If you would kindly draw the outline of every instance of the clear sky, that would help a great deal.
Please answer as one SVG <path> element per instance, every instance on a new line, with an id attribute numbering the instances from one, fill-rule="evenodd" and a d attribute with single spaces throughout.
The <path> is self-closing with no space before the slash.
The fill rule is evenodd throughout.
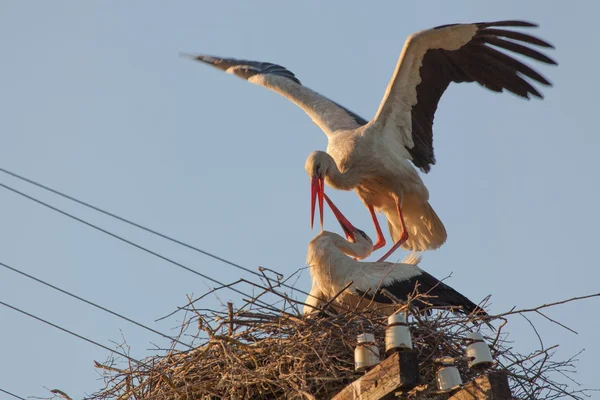
<path id="1" fill-rule="evenodd" d="M 425 2 L 385 1 L 222 2 L 90 1 L 0 1 L 0 166 L 37 180 L 253 269 L 260 265 L 288 273 L 303 267 L 307 243 L 318 231 L 309 230 L 309 180 L 303 166 L 310 151 L 326 148 L 326 137 L 301 110 L 277 94 L 178 55 L 182 51 L 275 62 L 290 68 L 304 83 L 370 120 L 376 111 L 406 37 L 413 32 L 446 23 L 526 18 L 542 26 L 530 32 L 557 45 L 549 54 L 560 63 L 559 67 L 535 66 L 554 83 L 543 101 L 525 101 L 508 94 L 497 95 L 473 84 L 452 86 L 443 97 L 435 119 L 436 165 L 424 179 L 430 190 L 431 202 L 446 225 L 450 238 L 440 250 L 425 253 L 421 267 L 440 278 L 453 274 L 448 283 L 476 302 L 492 294 L 491 314 L 599 291 L 596 249 L 600 222 L 597 149 L 598 75 L 597 6 L 594 2 L 502 1 Z M 185 302 L 185 294 L 206 292 L 213 284 L 0 188 L 0 260 L 165 332 L 178 325 L 176 318 L 157 324 L 152 322 Z M 45 388 L 60 388 L 76 398 L 103 387 L 92 360 L 105 361 L 107 352 L 0 306 L 0 387 L 23 396 L 47 396 Z M 0 299 L 110 346 L 124 334 L 136 358 L 148 355 L 151 343 L 166 344 L 158 337 L 0 268 Z M 549 314 L 579 332 L 577 336 L 540 318 L 533 318 L 547 345 L 559 344 L 558 357 L 567 358 L 584 348 L 576 379 L 586 386 L 597 386 L 598 300 L 593 300 L 550 309 Z M 81 216 L 226 283 L 236 280 L 241 271 L 120 224 L 0 173 L 0 181 Z M 327 191 L 353 223 L 375 237 L 369 214 L 354 193 Z M 534 351 L 538 341 L 525 320 L 515 316 L 508 325 L 515 348 Z M 220 292 L 220 301 L 238 300 L 234 292 Z M 326 227 L 337 230 L 332 214 L 326 213 Z M 309 289 L 308 272 L 304 272 L 298 286 Z M 203 306 L 220 307 L 217 298 L 209 298 Z"/>

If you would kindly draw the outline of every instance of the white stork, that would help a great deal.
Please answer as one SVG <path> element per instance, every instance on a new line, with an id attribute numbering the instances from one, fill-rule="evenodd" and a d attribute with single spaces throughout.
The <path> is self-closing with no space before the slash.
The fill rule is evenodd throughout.
<path id="1" fill-rule="evenodd" d="M 420 258 L 413 253 L 401 263 L 375 262 L 360 262 L 355 260 L 368 257 L 373 249 L 373 242 L 364 232 L 354 227 L 341 213 L 329 199 L 325 196 L 336 217 L 342 226 L 348 240 L 332 232 L 323 231 L 312 240 L 308 247 L 307 262 L 312 280 L 312 288 L 303 309 L 303 314 L 310 314 L 319 311 L 319 306 L 333 299 L 333 309 L 346 310 L 373 308 L 390 314 L 396 311 L 397 307 L 389 297 L 382 293 L 383 288 L 400 300 L 406 300 L 414 291 L 417 285 L 419 293 L 424 293 L 430 296 L 427 300 L 428 304 L 415 300 L 413 304 L 419 309 L 430 307 L 448 308 L 466 314 L 472 313 L 483 316 L 488 315 L 485 311 L 461 294 L 418 267 Z"/>
<path id="2" fill-rule="evenodd" d="M 525 33 L 497 28 L 516 27 L 536 27 L 533 23 L 522 21 L 501 21 L 495 22 L 445 25 L 413 34 L 407 39 L 376 115 L 370 122 L 331 100 L 302 85 L 292 72 L 281 66 L 270 63 L 200 55 L 191 57 L 279 93 L 292 101 L 306 112 L 328 137 L 327 153 L 319 151 L 312 153 L 305 164 L 311 179 L 311 227 L 314 216 L 314 205 L 317 194 L 322 207 L 323 180 L 332 187 L 343 190 L 355 190 L 370 212 L 377 232 L 376 250 L 386 244 L 374 210 L 385 213 L 394 245 L 379 261 L 384 260 L 400 246 L 408 250 L 419 251 L 438 248 L 445 242 L 447 235 L 443 224 L 429 204 L 429 194 L 415 167 L 426 173 L 435 162 L 432 131 L 434 116 L 440 98 L 451 82 L 475 82 L 492 91 L 501 92 L 505 89 L 521 97 L 543 97 L 529 81 L 535 81 L 543 85 L 551 86 L 550 82 L 530 67 L 499 50 L 503 49 L 549 64 L 557 63 L 528 45 L 552 48 L 551 44 Z"/>

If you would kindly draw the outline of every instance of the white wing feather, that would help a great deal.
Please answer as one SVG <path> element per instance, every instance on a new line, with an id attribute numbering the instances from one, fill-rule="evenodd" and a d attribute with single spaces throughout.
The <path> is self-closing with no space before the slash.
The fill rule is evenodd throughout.
<path id="1" fill-rule="evenodd" d="M 400 138 L 402 145 L 411 149 L 414 145 L 412 133 L 411 108 L 417 103 L 417 87 L 421 81 L 419 71 L 426 51 L 439 48 L 447 50 L 454 50 L 458 49 L 470 41 L 477 31 L 476 24 L 464 24 L 435 29 L 430 29 L 413 34 L 406 41 L 397 63 L 395 71 L 388 85 L 379 108 L 375 117 L 370 124 L 368 130 L 372 132 L 382 132 L 386 138 Z"/>
<path id="2" fill-rule="evenodd" d="M 305 111 L 311 118 L 313 122 L 317 125 L 329 136 L 333 135 L 338 131 L 355 129 L 366 124 L 368 122 L 342 106 L 322 95 L 302 85 L 292 72 L 279 65 L 266 62 L 217 57 L 205 55 L 194 55 L 182 54 L 185 56 L 209 65 L 247 80 L 251 83 L 265 87 L 281 95 L 290 100 Z"/>

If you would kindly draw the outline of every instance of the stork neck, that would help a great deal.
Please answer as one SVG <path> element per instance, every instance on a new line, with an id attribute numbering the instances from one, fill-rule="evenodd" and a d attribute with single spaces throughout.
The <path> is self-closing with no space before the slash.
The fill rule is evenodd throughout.
<path id="1" fill-rule="evenodd" d="M 359 179 L 353 172 L 353 170 L 348 170 L 341 172 L 336 162 L 333 162 L 327 172 L 325 178 L 327 184 L 332 187 L 336 189 L 343 190 L 351 190 L 355 188 L 359 183 Z"/>
<path id="2" fill-rule="evenodd" d="M 317 245 L 327 258 L 343 258 L 347 260 L 351 257 L 355 257 L 358 259 L 363 259 L 369 256 L 372 252 L 373 248 L 372 244 L 364 240 L 354 243 L 348 241 L 339 235 L 328 231 L 323 231 L 310 245 Z"/>

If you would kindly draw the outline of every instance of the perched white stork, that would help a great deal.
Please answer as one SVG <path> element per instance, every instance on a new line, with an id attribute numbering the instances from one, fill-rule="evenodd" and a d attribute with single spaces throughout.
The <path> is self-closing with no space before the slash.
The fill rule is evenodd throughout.
<path id="1" fill-rule="evenodd" d="M 465 314 L 472 313 L 483 316 L 488 314 L 467 298 L 452 288 L 416 266 L 421 259 L 413 254 L 401 263 L 375 262 L 360 262 L 355 260 L 368 257 L 373 249 L 373 242 L 364 232 L 354 227 L 341 213 L 329 199 L 325 196 L 336 217 L 342 226 L 348 240 L 332 232 L 323 231 L 312 240 L 308 247 L 307 262 L 312 280 L 312 288 L 303 309 L 304 314 L 318 312 L 319 306 L 333 299 L 334 309 L 347 310 L 374 308 L 391 314 L 398 308 L 389 297 L 382 293 L 383 288 L 400 300 L 406 300 L 418 285 L 418 292 L 433 296 L 427 299 L 428 304 L 415 300 L 413 304 L 418 308 L 437 307 L 449 308 Z"/>
<path id="2" fill-rule="evenodd" d="M 395 244 L 380 260 L 381 262 L 400 246 L 409 250 L 420 251 L 437 248 L 445 242 L 447 234 L 443 224 L 429 204 L 429 193 L 414 166 L 426 173 L 435 162 L 432 131 L 434 116 L 440 98 L 451 82 L 476 82 L 492 91 L 501 92 L 505 89 L 521 97 L 543 97 L 529 81 L 551 86 L 550 82 L 530 67 L 499 50 L 503 49 L 549 64 L 557 63 L 528 45 L 552 48 L 551 44 L 525 33 L 500 28 L 538 26 L 526 21 L 501 21 L 495 22 L 445 25 L 413 34 L 406 40 L 395 70 L 376 115 L 370 122 L 331 100 L 302 85 L 292 72 L 281 66 L 270 63 L 200 55 L 193 58 L 272 90 L 288 98 L 305 111 L 328 137 L 327 153 L 319 151 L 312 153 L 305 164 L 311 179 L 311 227 L 314 216 L 314 203 L 317 196 L 322 207 L 323 180 L 332 187 L 343 190 L 355 190 L 370 212 L 377 232 L 376 250 L 386 244 L 374 210 L 382 211 L 386 215 L 391 236 Z"/>

